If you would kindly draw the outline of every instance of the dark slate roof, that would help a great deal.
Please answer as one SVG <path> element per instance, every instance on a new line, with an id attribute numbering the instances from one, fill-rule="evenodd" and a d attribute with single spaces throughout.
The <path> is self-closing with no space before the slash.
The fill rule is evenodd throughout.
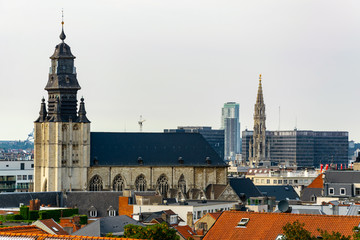
<path id="1" fill-rule="evenodd" d="M 77 207 L 79 210 L 79 214 L 89 215 L 88 213 L 92 205 L 96 209 L 99 217 L 104 217 L 108 216 L 108 210 L 111 206 L 117 213 L 119 206 L 119 196 L 122 196 L 122 192 L 110 192 L 106 191 L 92 192 L 82 192 L 67 192 L 64 196 L 64 205 L 67 207 Z"/>
<path id="2" fill-rule="evenodd" d="M 125 226 L 129 224 L 144 226 L 143 224 L 125 215 L 120 215 L 122 216 L 108 217 L 102 218 L 94 222 L 89 224 L 75 232 L 71 234 L 73 235 L 84 236 L 93 236 L 97 237 L 104 236 L 109 233 L 113 233 L 115 235 L 123 235 L 124 229 Z"/>
<path id="3" fill-rule="evenodd" d="M 300 200 L 301 198 L 301 201 L 309 202 L 313 196 L 317 197 L 322 196 L 322 189 L 320 188 L 306 188 L 302 190 Z"/>
<path id="4" fill-rule="evenodd" d="M 145 166 L 226 166 L 225 162 L 221 158 L 203 137 L 200 133 L 117 133 L 91 132 L 91 165 L 94 165 L 95 158 L 100 166 L 139 166 L 138 158 L 142 158 L 143 164 Z M 206 162 L 207 156 L 211 161 L 211 165 Z M 179 157 L 183 159 L 183 165 L 179 161 Z"/>
<path id="5" fill-rule="evenodd" d="M 59 207 L 63 207 L 62 194 L 61 192 L 1 192 L 0 195 L 0 208 L 6 208 L 19 207 L 19 204 L 22 203 L 25 205 L 29 205 L 30 200 L 35 199 L 39 199 L 41 204 L 49 205 Z"/>
<path id="6" fill-rule="evenodd" d="M 324 182 L 327 183 L 360 183 L 360 171 L 327 171 L 323 174 L 325 174 Z"/>
<path id="7" fill-rule="evenodd" d="M 287 186 L 282 185 L 280 186 L 257 186 L 257 187 L 261 192 L 263 195 L 271 197 L 276 197 L 276 201 L 280 201 L 285 199 L 288 200 L 298 200 L 299 198 L 298 194 L 296 192 L 292 186 L 287 185 Z"/>
<path id="8" fill-rule="evenodd" d="M 230 185 L 239 197 L 241 198 L 242 195 L 245 194 L 246 199 L 250 197 L 255 197 L 262 196 L 261 192 L 259 190 L 253 183 L 249 178 L 229 178 L 229 181 Z"/>

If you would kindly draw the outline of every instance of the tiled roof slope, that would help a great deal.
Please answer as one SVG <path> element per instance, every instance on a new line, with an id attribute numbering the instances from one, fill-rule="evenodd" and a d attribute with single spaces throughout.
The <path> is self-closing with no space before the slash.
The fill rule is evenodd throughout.
<path id="1" fill-rule="evenodd" d="M 341 171 L 335 170 L 337 171 L 327 171 L 323 174 L 325 174 L 325 182 L 328 183 L 359 183 L 360 181 L 360 171 Z"/>
<path id="2" fill-rule="evenodd" d="M 323 188 L 323 174 L 319 174 L 312 182 L 312 183 L 307 186 L 307 188 Z"/>
<path id="3" fill-rule="evenodd" d="M 204 138 L 201 134 L 197 133 L 117 133 L 91 132 L 91 165 L 95 164 L 93 159 L 97 159 L 99 166 L 139 166 L 138 158 L 142 157 L 142 165 L 147 166 L 176 166 L 180 165 L 185 166 L 226 166 L 226 164 L 216 152 Z M 211 165 L 206 162 L 207 156 L 211 161 Z M 181 157 L 184 163 L 180 163 L 179 159 Z"/>
<path id="4" fill-rule="evenodd" d="M 40 234 L 28 233 L 17 233 L 1 232 L 0 230 L 0 237 L 4 237 L 9 240 L 14 239 L 18 239 L 16 240 L 23 239 L 46 240 L 56 239 L 59 240 L 109 240 L 114 240 L 114 238 L 100 237 L 91 237 L 81 236 L 61 235 Z M 117 238 L 115 239 L 124 240 L 136 240 L 138 239 L 126 238 Z"/>
<path id="5" fill-rule="evenodd" d="M 8 227 L 0 228 L 1 235 L 3 233 L 19 233 L 44 234 L 48 234 L 47 232 L 36 226 L 28 225 L 26 226 L 18 226 Z"/>
<path id="6" fill-rule="evenodd" d="M 296 192 L 292 186 L 288 185 L 284 186 L 257 186 L 257 187 L 261 192 L 262 194 L 267 196 L 270 197 L 276 197 L 276 200 L 279 201 L 286 199 L 291 200 L 298 200 L 299 198 L 298 194 Z"/>
<path id="7" fill-rule="evenodd" d="M 174 227 L 183 237 L 185 239 L 193 238 L 194 235 L 196 235 L 196 233 L 192 231 L 192 229 L 187 225 L 183 226 L 174 226 Z"/>
<path id="8" fill-rule="evenodd" d="M 246 198 L 246 199 L 250 197 L 257 197 L 262 196 L 261 192 L 259 190 L 249 178 L 229 178 L 229 181 L 230 185 L 239 197 L 243 194 L 245 194 Z"/>
<path id="9" fill-rule="evenodd" d="M 210 213 L 208 214 L 216 220 L 219 218 L 222 213 L 223 212 L 218 212 L 214 213 Z"/>
<path id="10" fill-rule="evenodd" d="M 339 232 L 344 235 L 348 236 L 353 234 L 352 230 L 354 226 L 358 226 L 360 222 L 360 217 L 346 216 L 315 215 L 299 214 L 277 213 L 260 213 L 252 212 L 230 211 L 225 211 L 219 218 L 206 235 L 204 240 L 216 239 L 229 240 L 239 239 L 256 240 L 262 239 L 264 240 L 269 239 L 274 240 L 278 235 L 283 233 L 282 227 L 287 223 L 291 223 L 297 220 L 301 223 L 305 223 L 305 228 L 315 236 L 319 236 L 318 228 L 325 230 L 331 233 L 332 231 Z M 238 222 L 243 218 L 249 218 L 249 221 L 245 227 L 237 227 Z"/>
<path id="11" fill-rule="evenodd" d="M 48 230 L 47 232 L 51 234 L 62 235 L 68 235 L 68 233 L 57 223 L 52 219 L 44 219 L 42 220 L 38 220 L 39 222 L 38 228 L 39 227 L 43 229 L 41 225 L 45 226 L 45 227 L 49 229 L 45 229 L 43 230 Z"/>

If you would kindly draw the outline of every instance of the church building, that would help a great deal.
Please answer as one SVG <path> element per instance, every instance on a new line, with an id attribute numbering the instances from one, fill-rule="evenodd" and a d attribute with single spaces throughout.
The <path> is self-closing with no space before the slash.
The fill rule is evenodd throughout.
<path id="1" fill-rule="evenodd" d="M 208 185 L 213 184 L 227 185 L 227 165 L 203 137 L 198 133 L 125 133 L 103 132 L 90 132 L 91 123 L 86 115 L 84 98 L 77 100 L 77 92 L 80 88 L 74 64 L 75 57 L 72 53 L 70 47 L 65 42 L 66 36 L 63 28 L 60 36 L 61 42 L 55 48 L 54 54 L 50 57 L 51 65 L 48 80 L 45 89 L 48 93 L 47 104 L 43 97 L 38 118 L 34 124 L 34 149 L 35 153 L 34 168 L 34 192 L 57 191 L 117 191 L 130 190 L 141 191 L 154 190 L 166 197 L 176 197 L 180 199 L 198 199 L 206 197 L 204 192 Z"/>

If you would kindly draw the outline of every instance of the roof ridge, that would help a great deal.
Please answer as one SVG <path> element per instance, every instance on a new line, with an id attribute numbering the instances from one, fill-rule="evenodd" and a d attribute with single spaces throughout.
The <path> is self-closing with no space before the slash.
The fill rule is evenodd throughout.
<path id="1" fill-rule="evenodd" d="M 324 215 L 306 214 L 302 213 L 300 214 L 290 213 L 272 212 L 242 212 L 244 213 L 257 215 L 262 214 L 267 214 L 271 215 L 272 214 L 277 215 L 302 216 L 310 216 L 319 217 L 317 216 L 332 218 L 341 218 L 345 217 L 354 218 L 359 218 L 360 220 L 360 216 L 346 215 Z M 229 210 L 228 211 L 224 211 L 224 212 L 231 213 L 238 213 L 243 211 Z"/>

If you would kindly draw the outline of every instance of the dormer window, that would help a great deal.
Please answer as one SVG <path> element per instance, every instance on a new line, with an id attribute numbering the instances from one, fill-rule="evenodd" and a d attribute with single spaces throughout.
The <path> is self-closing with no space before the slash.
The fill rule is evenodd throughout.
<path id="1" fill-rule="evenodd" d="M 97 217 L 97 211 L 95 210 L 90 210 L 89 212 L 89 216 L 92 217 Z"/>
<path id="2" fill-rule="evenodd" d="M 249 218 L 243 218 L 239 221 L 241 222 L 238 222 L 237 227 L 245 227 L 249 221 Z"/>

